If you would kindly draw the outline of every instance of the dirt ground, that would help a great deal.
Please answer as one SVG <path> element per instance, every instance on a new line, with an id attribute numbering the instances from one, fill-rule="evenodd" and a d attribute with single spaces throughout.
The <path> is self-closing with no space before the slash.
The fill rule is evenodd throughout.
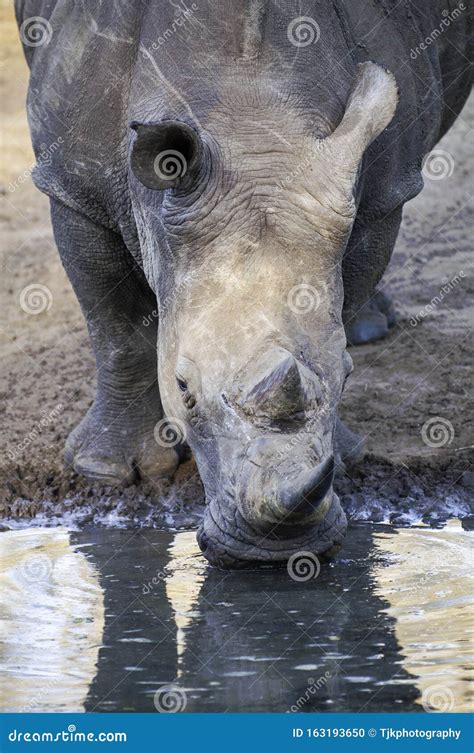
<path id="1" fill-rule="evenodd" d="M 356 366 L 345 393 L 342 414 L 350 427 L 367 437 L 366 459 L 338 480 L 338 491 L 347 510 L 354 518 L 395 519 L 401 522 L 415 519 L 436 520 L 453 514 L 465 518 L 474 499 L 472 381 L 473 341 L 472 206 L 472 142 L 474 119 L 473 97 L 441 145 L 444 177 L 426 179 L 424 192 L 407 206 L 394 255 L 382 285 L 396 303 L 398 323 L 385 341 L 350 349 Z M 202 491 L 192 459 L 181 465 L 174 484 L 118 490 L 90 485 L 63 466 L 62 453 L 67 433 L 76 425 L 94 397 L 94 366 L 80 309 L 59 260 L 52 237 L 47 199 L 34 188 L 29 173 L 33 161 L 24 109 L 27 74 L 11 12 L 3 1 L 0 5 L 4 58 L 0 64 L 0 98 L 4 111 L 4 138 L 0 171 L 2 201 L 1 220 L 2 275 L 0 280 L 2 307 L 0 381 L 3 449 L 0 468 L 0 514 L 7 516 L 50 518 L 67 511 L 72 520 L 117 523 L 184 526 L 195 524 L 202 507 Z"/>

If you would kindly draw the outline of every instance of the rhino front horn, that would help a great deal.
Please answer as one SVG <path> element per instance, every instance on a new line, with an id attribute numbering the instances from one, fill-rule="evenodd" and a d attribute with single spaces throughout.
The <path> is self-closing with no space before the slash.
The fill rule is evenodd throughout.
<path id="1" fill-rule="evenodd" d="M 271 419 L 281 419 L 290 418 L 315 406 L 320 396 L 320 389 L 315 377 L 308 369 L 298 362 L 290 352 L 280 347 L 275 347 L 268 351 L 264 355 L 258 362 L 247 367 L 244 376 L 244 386 L 239 386 L 239 396 L 237 402 L 244 411 L 251 415 L 257 415 Z"/>

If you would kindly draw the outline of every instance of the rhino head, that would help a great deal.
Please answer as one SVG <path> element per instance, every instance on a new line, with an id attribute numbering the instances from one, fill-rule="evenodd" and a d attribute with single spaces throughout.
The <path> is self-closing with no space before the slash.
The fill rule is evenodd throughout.
<path id="1" fill-rule="evenodd" d="M 170 424 L 178 428 L 192 449 L 205 487 L 207 506 L 198 539 L 205 556 L 214 564 L 225 566 L 285 560 L 299 550 L 331 555 L 342 542 L 347 523 L 333 489 L 337 406 L 351 366 L 342 320 L 343 291 L 341 261 L 357 211 L 357 183 L 364 151 L 393 118 L 398 93 L 393 76 L 374 63 L 359 64 L 342 120 L 327 134 L 327 124 L 311 124 L 295 103 L 283 102 L 273 84 L 262 79 L 251 82 L 244 96 L 230 79 L 219 102 L 206 113 L 206 122 L 171 120 L 134 123 L 131 144 L 131 181 L 145 269 L 159 301 L 158 369 L 161 396 Z"/>

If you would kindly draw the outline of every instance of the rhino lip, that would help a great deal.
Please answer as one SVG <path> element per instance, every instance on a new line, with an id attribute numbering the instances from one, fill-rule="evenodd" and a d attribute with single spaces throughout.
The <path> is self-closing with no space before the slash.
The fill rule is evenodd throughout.
<path id="1" fill-rule="evenodd" d="M 327 558 L 333 556 L 342 544 L 347 528 L 347 519 L 340 505 L 337 495 L 333 492 L 330 506 L 325 517 L 318 525 L 294 528 L 293 537 L 288 530 L 284 538 L 273 534 L 265 536 L 253 530 L 237 510 L 234 515 L 235 526 L 226 525 L 217 505 L 217 500 L 211 500 L 207 505 L 204 519 L 197 534 L 198 543 L 204 555 L 212 565 L 224 569 L 269 566 L 278 563 L 283 564 L 297 551 L 310 551 L 317 555 Z"/>

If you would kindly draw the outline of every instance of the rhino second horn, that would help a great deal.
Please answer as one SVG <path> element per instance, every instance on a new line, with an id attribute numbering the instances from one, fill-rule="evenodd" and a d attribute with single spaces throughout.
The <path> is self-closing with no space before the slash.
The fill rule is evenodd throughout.
<path id="1" fill-rule="evenodd" d="M 275 347 L 264 355 L 262 359 L 246 373 L 246 387 L 242 389 L 238 402 L 242 409 L 247 413 L 262 415 L 274 419 L 290 417 L 297 413 L 307 410 L 311 399 L 311 392 L 317 391 L 309 389 L 310 381 L 303 372 L 304 367 L 300 365 L 290 352 L 280 347 Z"/>
<path id="2" fill-rule="evenodd" d="M 283 517 L 283 522 L 290 524 L 294 523 L 297 519 L 317 520 L 325 510 L 321 510 L 322 503 L 330 503 L 328 496 L 333 484 L 335 468 L 333 455 L 314 468 L 303 472 L 297 480 L 281 489 L 275 512 Z"/>

